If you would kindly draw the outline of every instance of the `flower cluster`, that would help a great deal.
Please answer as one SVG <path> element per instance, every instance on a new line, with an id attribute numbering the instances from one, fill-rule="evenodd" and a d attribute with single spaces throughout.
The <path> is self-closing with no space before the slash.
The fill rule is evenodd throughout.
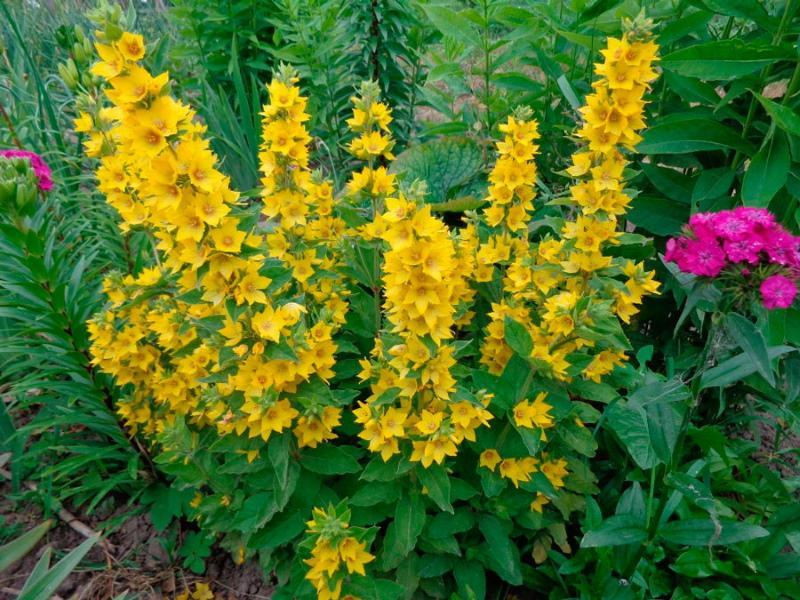
<path id="1" fill-rule="evenodd" d="M 645 296 L 658 290 L 653 272 L 645 271 L 643 264 L 614 257 L 607 250 L 620 242 L 619 219 L 631 200 L 624 190 L 625 151 L 631 149 L 640 139 L 638 132 L 643 126 L 644 96 L 656 75 L 652 67 L 657 48 L 646 32 L 610 40 L 603 52 L 604 62 L 596 66 L 597 79 L 582 111 L 585 121 L 578 134 L 584 145 L 573 155 L 568 174 L 576 178 L 566 198 L 557 198 L 552 203 L 574 207 L 575 217 L 555 225 L 535 242 L 529 241 L 525 216 L 518 225 L 496 209 L 506 192 L 498 184 L 511 181 L 525 215 L 534 196 L 535 168 L 530 167 L 535 152 L 536 124 L 524 113 L 513 116 L 501 129 L 506 137 L 498 146 L 498 164 L 490 175 L 490 204 L 477 225 L 481 239 L 475 281 L 502 285 L 503 295 L 492 302 L 480 360 L 492 374 L 502 375 L 513 355 L 522 350 L 534 374 L 532 386 L 522 388 L 524 395 L 509 409 L 515 425 L 534 446 L 548 443 L 545 431 L 555 423 L 554 406 L 546 393 L 535 390 L 538 378 L 568 382 L 577 376 L 596 383 L 626 361 L 625 345 L 597 334 L 594 328 L 619 320 L 628 322 Z M 546 458 L 543 450 L 539 456 L 511 454 L 498 446 L 484 449 L 480 464 L 516 486 L 530 483 L 535 472 L 543 473 L 554 492 L 565 485 L 569 462 L 563 457 Z M 551 498 L 540 487 L 530 508 L 538 513 Z M 507 166 L 517 164 L 517 173 Z M 508 336 L 516 339 L 513 349 Z"/>
<path id="2" fill-rule="evenodd" d="M 31 151 L 11 149 L 0 150 L 0 157 L 9 159 L 14 158 L 19 158 L 26 159 L 30 164 L 37 181 L 38 189 L 43 192 L 51 190 L 53 186 L 52 174 L 49 167 L 39 155 Z"/>
<path id="3" fill-rule="evenodd" d="M 120 213 L 124 230 L 145 228 L 154 236 L 161 263 L 136 275 L 112 275 L 103 283 L 111 306 L 90 325 L 95 363 L 115 377 L 119 385 L 134 384 L 131 394 L 120 402 L 119 411 L 133 431 L 168 434 L 180 415 L 198 427 L 213 426 L 220 435 L 245 435 L 266 442 L 272 434 L 292 428 L 300 446 L 314 446 L 335 436 L 332 429 L 339 424 L 341 409 L 312 391 L 333 375 L 334 331 L 343 323 L 346 304 L 335 271 L 335 248 L 331 243 L 344 226 L 333 215 L 332 186 L 308 170 L 305 103 L 290 69 L 283 69 L 269 86 L 270 102 L 264 109 L 264 142 L 261 153 L 264 193 L 264 213 L 276 223 L 272 232 L 262 233 L 257 219 L 237 205 L 237 197 L 220 171 L 191 109 L 167 95 L 167 75 L 152 77 L 139 63 L 145 52 L 141 36 L 124 32 L 116 39 L 97 46 L 102 60 L 92 68 L 109 82 L 106 95 L 114 105 L 112 114 L 102 106 L 78 119 L 105 128 L 94 132 L 104 140 L 95 148 L 100 156 L 99 187 Z M 304 389 L 313 400 L 297 404 L 290 399 Z M 256 443 L 247 452 L 251 461 L 259 454 Z M 109 124 L 99 116 L 104 113 L 115 117 Z"/>
<path id="4" fill-rule="evenodd" d="M 313 519 L 308 522 L 307 541 L 311 546 L 310 555 L 304 562 L 310 567 L 305 576 L 313 584 L 319 600 L 337 600 L 342 594 L 342 590 L 347 574 L 365 575 L 365 565 L 373 561 L 375 557 L 368 552 L 367 530 L 349 527 L 350 511 L 340 507 L 331 506 L 326 510 L 318 508 L 313 509 Z"/>
<path id="5" fill-rule="evenodd" d="M 347 122 L 355 137 L 349 145 L 350 152 L 358 159 L 367 163 L 359 170 L 354 170 L 346 186 L 346 191 L 350 202 L 358 206 L 367 201 L 374 216 L 382 209 L 383 201 L 387 196 L 391 196 L 396 190 L 396 175 L 389 172 L 385 164 L 379 164 L 395 158 L 391 153 L 394 143 L 389 126 L 393 120 L 391 108 L 379 100 L 380 88 L 375 82 L 362 82 L 359 94 L 351 98 L 353 115 Z"/>
<path id="6" fill-rule="evenodd" d="M 470 293 L 463 275 L 465 266 L 444 223 L 431 215 L 429 206 L 419 207 L 414 201 L 401 197 L 387 199 L 385 212 L 376 216 L 371 231 L 386 243 L 383 272 L 384 309 L 390 328 L 391 346 L 379 338 L 373 352 L 373 361 L 362 360 L 362 379 L 372 379 L 372 393 L 355 411 L 357 421 L 363 425 L 362 438 L 368 441 L 370 450 L 381 453 L 385 460 L 400 451 L 399 442 L 403 438 L 413 440 L 412 459 L 427 467 L 457 453 L 457 446 L 465 439 L 474 441 L 476 428 L 487 423 L 491 416 L 485 407 L 490 397 L 454 399 L 456 383 L 451 371 L 456 362 L 452 345 L 445 342 L 452 338 L 459 302 Z"/>
<path id="7" fill-rule="evenodd" d="M 681 271 L 708 278 L 732 277 L 738 281 L 737 288 L 744 289 L 758 287 L 762 302 L 767 309 L 784 308 L 791 306 L 797 294 L 797 281 L 800 276 L 800 237 L 793 235 L 775 220 L 774 216 L 766 209 L 746 207 L 740 207 L 730 210 L 696 214 L 691 217 L 685 235 L 668 240 L 665 256 L 666 261 L 675 262 Z"/>
<path id="8" fill-rule="evenodd" d="M 347 122 L 350 128 L 356 135 L 347 148 L 356 158 L 367 161 L 371 164 L 377 159 L 383 159 L 390 160 L 394 158 L 392 151 L 394 143 L 389 130 L 389 125 L 392 121 L 391 110 L 385 103 L 377 101 L 380 90 L 376 82 L 365 82 L 361 88 L 359 96 L 355 96 L 350 100 L 354 103 L 353 115 Z"/>
<path id="9" fill-rule="evenodd" d="M 534 158 L 539 148 L 535 142 L 539 137 L 537 121 L 530 118 L 530 110 L 522 107 L 503 124 L 499 128 L 505 135 L 503 140 L 496 143 L 498 157 L 489 176 L 488 200 L 490 205 L 484 210 L 484 220 L 492 227 L 502 227 L 512 232 L 525 230 L 530 219 L 535 193 L 534 186 L 537 172 Z"/>

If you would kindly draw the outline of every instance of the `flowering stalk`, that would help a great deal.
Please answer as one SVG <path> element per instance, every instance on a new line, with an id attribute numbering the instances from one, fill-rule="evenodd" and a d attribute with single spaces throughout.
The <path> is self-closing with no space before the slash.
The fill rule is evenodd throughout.
<path id="1" fill-rule="evenodd" d="M 510 410 L 514 424 L 535 447 L 547 443 L 546 430 L 554 425 L 555 404 L 549 393 L 535 389 L 538 378 L 567 382 L 578 376 L 597 383 L 625 360 L 625 344 L 594 332 L 597 324 L 631 320 L 644 295 L 657 291 L 658 284 L 640 263 L 614 258 L 606 250 L 620 241 L 619 217 L 624 215 L 631 198 L 624 191 L 625 154 L 641 139 L 638 132 L 643 126 L 644 96 L 656 75 L 652 68 L 658 47 L 650 38 L 648 23 L 636 20 L 621 39 L 610 39 L 595 72 L 599 77 L 581 112 L 585 120 L 577 136 L 584 142 L 567 172 L 579 180 L 570 186 L 570 197 L 556 202 L 572 207 L 576 215 L 531 244 L 526 225 L 534 193 L 535 170 L 529 165 L 535 151 L 536 125 L 519 113 L 500 129 L 507 136 L 498 146 L 500 157 L 490 176 L 490 205 L 483 213 L 479 231 L 487 231 L 478 254 L 477 282 L 502 282 L 503 295 L 491 304 L 490 320 L 481 350 L 481 361 L 493 374 L 502 374 L 520 345 L 513 349 L 508 341 L 510 323 L 528 339 L 532 385 L 519 392 L 525 395 Z M 530 483 L 535 472 L 543 473 L 556 493 L 564 485 L 569 472 L 567 459 L 560 457 L 510 455 L 498 446 L 483 449 L 480 465 L 517 485 Z M 554 492 L 538 491 L 530 509 L 540 513 Z M 508 209 L 509 188 L 522 200 Z M 520 218 L 510 218 L 515 207 L 521 206 Z M 584 425 L 575 414 L 578 429 Z"/>
<path id="2" fill-rule="evenodd" d="M 349 527 L 350 511 L 341 505 L 336 507 L 330 506 L 325 510 L 318 508 L 313 509 L 313 519 L 308 522 L 307 538 L 305 544 L 310 547 L 310 557 L 303 561 L 310 567 L 305 576 L 314 586 L 319 600 L 337 600 L 341 597 L 348 575 L 365 575 L 365 566 L 374 560 L 374 556 L 367 551 L 369 531 L 361 528 L 353 528 Z"/>

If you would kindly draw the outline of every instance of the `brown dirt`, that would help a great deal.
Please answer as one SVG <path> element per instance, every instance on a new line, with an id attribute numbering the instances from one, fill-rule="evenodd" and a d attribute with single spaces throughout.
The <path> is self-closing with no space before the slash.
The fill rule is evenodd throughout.
<path id="1" fill-rule="evenodd" d="M 788 478 L 800 476 L 800 459 L 797 452 L 800 447 L 800 436 L 794 433 L 773 416 L 766 413 L 757 413 L 761 418 L 755 423 L 755 427 L 738 432 L 738 438 L 755 441 L 759 446 L 757 451 L 753 453 L 751 458 L 777 472 L 784 478 Z M 775 441 L 779 431 L 781 436 Z"/>
<path id="2" fill-rule="evenodd" d="M 181 568 L 180 559 L 170 561 L 147 515 L 135 514 L 124 520 L 128 508 L 119 509 L 105 520 L 85 516 L 73 511 L 82 522 L 96 530 L 102 530 L 106 524 L 124 519 L 122 523 L 106 537 L 113 550 L 107 554 L 98 545 L 93 548 L 74 572 L 64 581 L 57 591 L 58 596 L 65 600 L 109 600 L 127 591 L 138 599 L 173 598 L 198 582 L 208 582 L 216 600 L 253 600 L 270 599 L 273 587 L 257 564 L 251 562 L 240 566 L 235 565 L 225 551 L 214 551 L 206 564 L 206 574 L 200 577 Z M 23 558 L 0 574 L 0 600 L 11 600 L 17 596 L 9 590 L 19 590 L 39 558 L 49 545 L 53 552 L 51 564 L 85 540 L 83 536 L 53 515 L 54 525 L 34 549 Z M 46 519 L 39 507 L 21 503 L 16 504 L 9 499 L 10 487 L 6 482 L 0 485 L 0 513 L 5 528 L 17 525 L 16 536 Z"/>

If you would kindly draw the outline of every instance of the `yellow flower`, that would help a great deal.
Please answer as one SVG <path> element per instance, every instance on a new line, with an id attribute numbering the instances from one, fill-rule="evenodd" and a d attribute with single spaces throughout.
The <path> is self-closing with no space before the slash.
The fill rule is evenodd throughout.
<path id="1" fill-rule="evenodd" d="M 564 486 L 564 478 L 568 475 L 567 464 L 566 460 L 560 458 L 556 460 L 549 460 L 542 463 L 539 470 L 544 474 L 552 485 L 557 489 Z"/>
<path id="2" fill-rule="evenodd" d="M 238 230 L 238 220 L 233 218 L 225 218 L 219 226 L 211 230 L 211 235 L 215 248 L 220 251 L 234 254 L 240 251 L 242 243 L 246 237 L 246 233 Z"/>
<path id="3" fill-rule="evenodd" d="M 539 513 L 543 513 L 543 507 L 550 502 L 549 498 L 540 492 L 537 492 L 536 498 L 531 502 L 530 507 L 531 511 Z"/>
<path id="4" fill-rule="evenodd" d="M 367 544 L 358 541 L 352 537 L 346 537 L 338 544 L 338 552 L 349 573 L 357 573 L 361 575 L 365 574 L 364 565 L 374 560 L 375 557 L 365 550 Z"/>
<path id="5" fill-rule="evenodd" d="M 515 407 L 513 413 L 516 425 L 523 427 L 532 428 L 537 427 L 543 429 L 551 427 L 554 425 L 553 417 L 548 413 L 553 407 L 545 402 L 546 392 L 540 392 L 532 403 L 527 401 L 521 401 Z"/>
<path id="6" fill-rule="evenodd" d="M 502 460 L 497 450 L 493 449 L 486 449 L 481 453 L 479 463 L 480 466 L 485 467 L 492 471 L 494 471 L 497 465 Z"/>
<path id="7" fill-rule="evenodd" d="M 120 38 L 115 42 L 114 46 L 127 61 L 135 62 L 142 59 L 145 54 L 144 41 L 141 35 L 128 32 L 123 32 Z"/>

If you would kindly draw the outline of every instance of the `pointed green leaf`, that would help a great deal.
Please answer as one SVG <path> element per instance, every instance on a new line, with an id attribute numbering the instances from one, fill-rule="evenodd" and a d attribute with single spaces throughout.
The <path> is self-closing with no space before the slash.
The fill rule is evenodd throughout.
<path id="1" fill-rule="evenodd" d="M 744 176 L 742 187 L 742 200 L 746 206 L 767 207 L 774 196 L 786 183 L 791 162 L 788 142 L 784 133 L 780 130 L 775 130 L 773 135 L 765 141 L 761 148 L 752 159 Z"/>

